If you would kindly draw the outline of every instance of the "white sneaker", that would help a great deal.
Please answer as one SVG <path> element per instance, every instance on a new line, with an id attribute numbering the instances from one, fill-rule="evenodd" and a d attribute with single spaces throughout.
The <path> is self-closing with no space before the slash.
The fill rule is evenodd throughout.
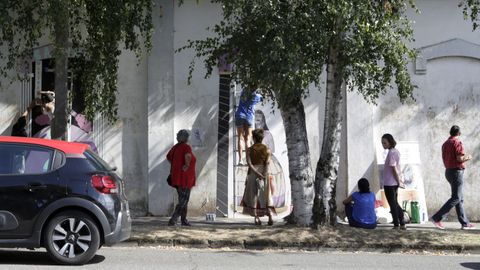
<path id="1" fill-rule="evenodd" d="M 342 220 L 339 216 L 336 216 L 336 223 L 339 224 L 345 224 L 343 225 L 348 224 L 348 219 L 346 217 L 345 220 L 347 220 L 346 222 Z"/>

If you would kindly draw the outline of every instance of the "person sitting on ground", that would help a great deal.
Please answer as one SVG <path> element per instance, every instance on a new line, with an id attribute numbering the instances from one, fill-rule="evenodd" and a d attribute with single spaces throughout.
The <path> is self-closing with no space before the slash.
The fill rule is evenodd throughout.
<path id="1" fill-rule="evenodd" d="M 343 201 L 343 203 L 345 206 L 345 212 L 348 218 L 349 224 L 350 226 L 368 229 L 372 229 L 376 228 L 375 200 L 375 196 L 370 190 L 368 179 L 362 178 L 358 182 L 358 192 L 355 192 Z"/>

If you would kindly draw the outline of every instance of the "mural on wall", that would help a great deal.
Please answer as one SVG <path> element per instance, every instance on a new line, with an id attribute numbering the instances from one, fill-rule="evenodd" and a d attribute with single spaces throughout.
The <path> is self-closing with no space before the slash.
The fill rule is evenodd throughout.
<path id="1" fill-rule="evenodd" d="M 275 192 L 273 195 L 273 201 L 274 207 L 278 208 L 285 207 L 286 186 L 284 173 L 281 165 L 275 154 L 275 145 L 274 138 L 267 125 L 265 115 L 262 110 L 255 110 L 255 129 L 264 129 L 264 138 L 263 143 L 268 146 L 272 153 L 270 166 L 269 170 L 271 179 L 274 187 L 275 187 Z"/>
<path id="2" fill-rule="evenodd" d="M 276 209 L 276 212 L 281 216 L 287 215 L 290 211 L 291 205 L 291 196 L 288 167 L 288 161 L 287 150 L 285 142 L 285 133 L 282 120 L 279 114 L 275 114 L 270 103 L 261 104 L 256 105 L 254 124 L 255 129 L 260 128 L 264 130 L 264 138 L 263 143 L 268 146 L 272 153 L 269 171 L 273 186 L 275 191 L 273 195 L 273 205 Z M 234 181 L 235 187 L 235 208 L 237 213 L 242 212 L 241 202 L 243 195 L 248 170 L 248 166 L 242 165 L 235 165 L 235 177 Z"/>

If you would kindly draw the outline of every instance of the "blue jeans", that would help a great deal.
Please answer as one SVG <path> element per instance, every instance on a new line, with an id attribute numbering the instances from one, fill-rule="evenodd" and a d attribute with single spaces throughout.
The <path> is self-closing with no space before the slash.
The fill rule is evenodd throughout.
<path id="1" fill-rule="evenodd" d="M 349 222 L 349 224 L 351 227 L 355 227 L 369 229 L 375 229 L 377 225 L 376 223 L 372 224 L 367 224 L 361 223 L 353 219 L 353 207 L 352 203 L 348 203 L 350 204 L 345 205 L 345 212 Z"/>
<path id="2" fill-rule="evenodd" d="M 445 176 L 451 187 L 451 198 L 441 207 L 439 211 L 432 216 L 433 221 L 438 222 L 442 220 L 449 212 L 453 207 L 455 207 L 458 219 L 459 222 L 463 225 L 467 225 L 469 222 L 465 214 L 463 204 L 464 200 L 463 191 L 463 178 L 464 170 L 458 169 L 446 169 Z"/>

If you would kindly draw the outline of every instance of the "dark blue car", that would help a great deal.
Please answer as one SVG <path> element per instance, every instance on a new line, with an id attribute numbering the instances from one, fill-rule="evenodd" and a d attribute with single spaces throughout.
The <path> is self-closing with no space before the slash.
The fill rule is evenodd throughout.
<path id="1" fill-rule="evenodd" d="M 0 137 L 0 247 L 33 248 L 44 247 L 55 261 L 62 264 L 83 264 L 92 259 L 98 249 L 103 245 L 109 246 L 129 238 L 131 230 L 131 219 L 123 182 L 110 166 L 99 157 L 85 144 L 32 138 L 12 137 Z"/>

